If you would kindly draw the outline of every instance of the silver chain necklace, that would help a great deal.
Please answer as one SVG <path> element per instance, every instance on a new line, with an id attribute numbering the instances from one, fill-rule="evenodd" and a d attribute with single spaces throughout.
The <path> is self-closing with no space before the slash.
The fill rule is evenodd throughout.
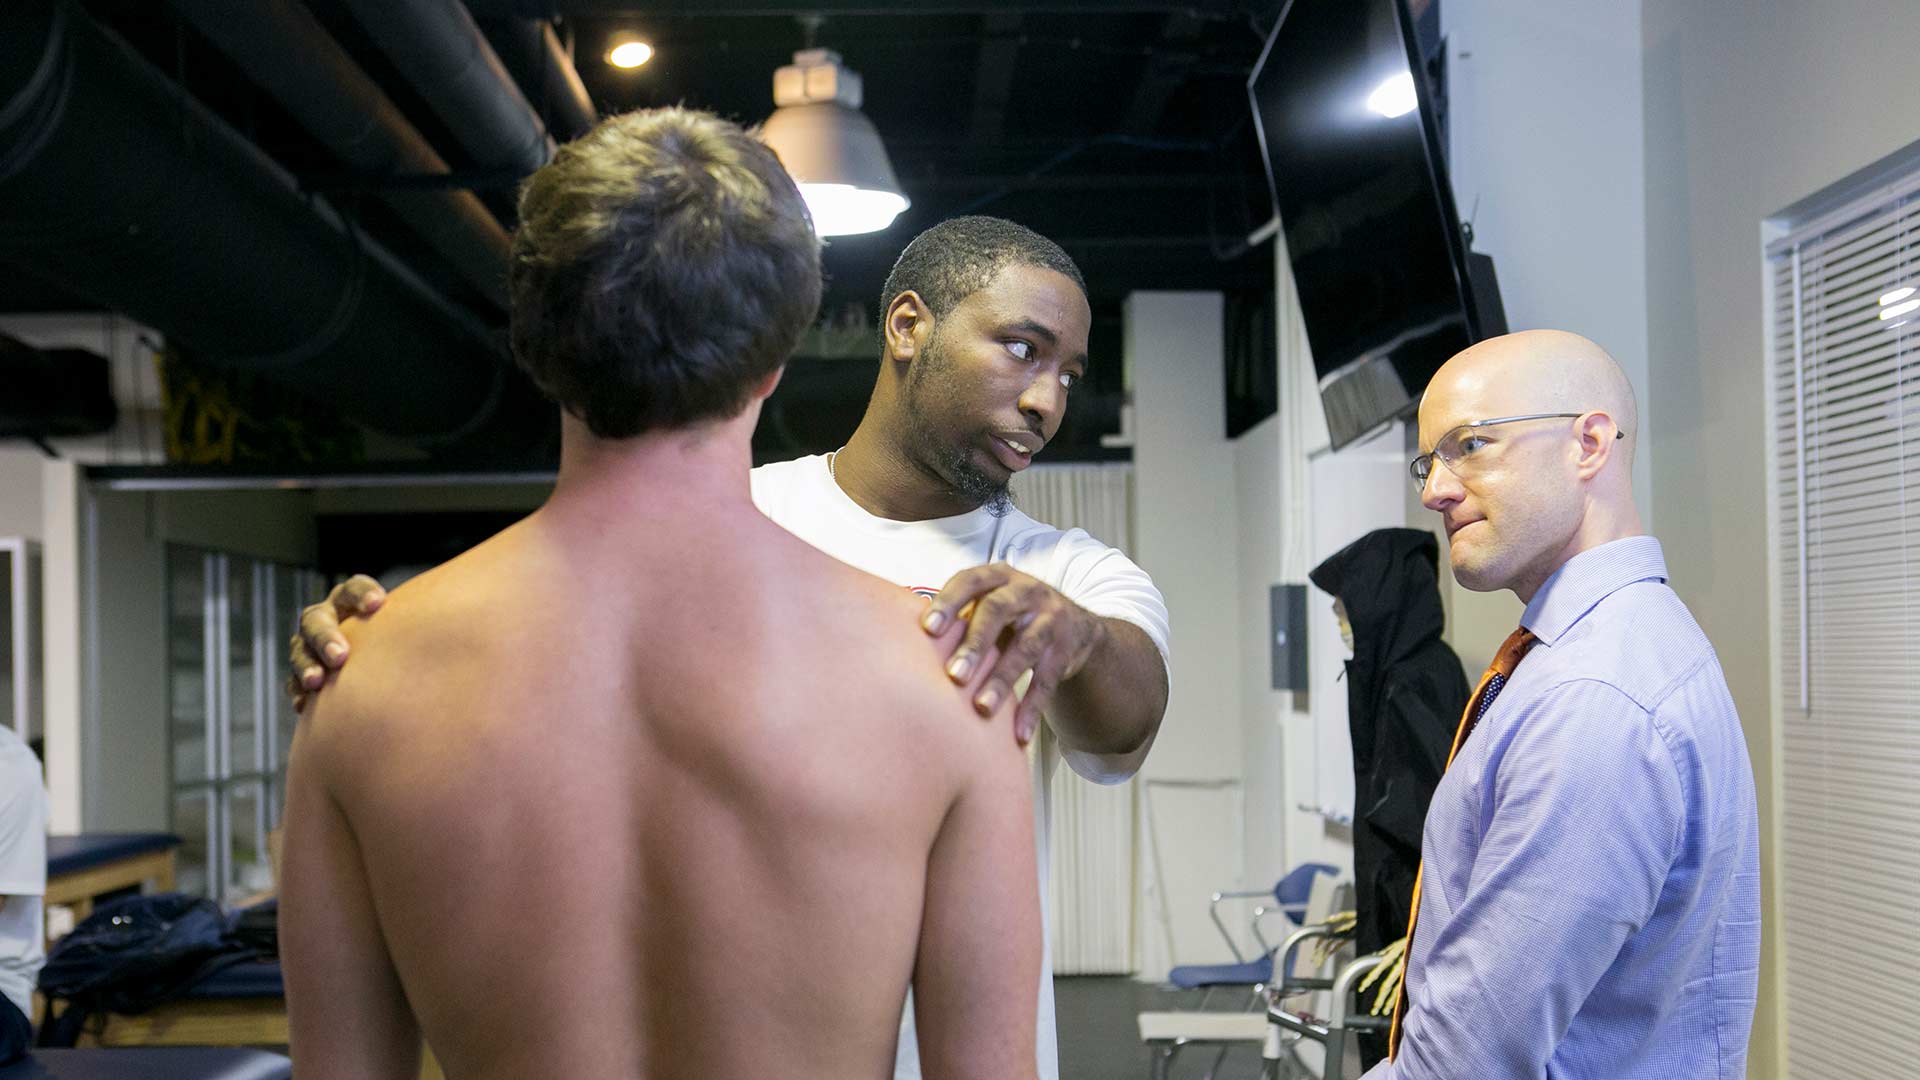
<path id="1" fill-rule="evenodd" d="M 827 462 L 830 478 L 837 483 L 837 475 L 835 471 L 835 461 L 838 453 L 846 448 L 844 445 L 836 451 L 830 452 L 827 456 Z"/>

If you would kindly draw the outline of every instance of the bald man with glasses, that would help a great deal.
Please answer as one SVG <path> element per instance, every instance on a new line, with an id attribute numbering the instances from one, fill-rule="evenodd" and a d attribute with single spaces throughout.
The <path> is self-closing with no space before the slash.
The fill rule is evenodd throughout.
<path id="1" fill-rule="evenodd" d="M 1489 340 L 1460 353 L 1435 374 L 1418 413 L 1423 452 L 1410 465 L 1425 506 L 1443 517 L 1455 577 L 1474 591 L 1510 590 L 1528 606 L 1468 704 L 1423 829 L 1424 865 L 1414 893 L 1408 966 L 1390 1040 L 1390 1054 L 1365 1080 L 1576 1077 L 1615 1080 L 1743 1080 L 1757 981 L 1759 937 L 1758 832 L 1753 777 L 1739 721 L 1712 646 L 1671 588 L 1659 543 L 1643 529 L 1629 482 L 1638 418 L 1631 387 L 1613 359 L 1591 341 L 1562 331 L 1531 331 Z"/>

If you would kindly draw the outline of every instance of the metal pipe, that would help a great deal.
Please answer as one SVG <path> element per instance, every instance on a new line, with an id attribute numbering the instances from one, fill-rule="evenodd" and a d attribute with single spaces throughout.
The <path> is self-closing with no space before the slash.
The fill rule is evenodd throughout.
<path id="1" fill-rule="evenodd" d="M 479 167 L 517 169 L 521 175 L 530 174 L 550 157 L 555 145 L 545 126 L 484 36 L 461 0 L 344 0 L 345 4 L 410 84 L 421 94 Z"/>
<path id="2" fill-rule="evenodd" d="M 1355 959 L 1344 965 L 1334 980 L 1331 993 L 1332 997 L 1328 1027 L 1334 1030 L 1345 1030 L 1348 1026 L 1354 986 L 1369 972 L 1380 966 L 1386 960 L 1382 955 L 1375 953 Z"/>
<path id="3" fill-rule="evenodd" d="M 573 59 L 550 23 L 543 20 L 518 18 L 488 21 L 482 29 L 537 110 L 547 117 L 554 137 L 564 140 L 582 135 L 597 122 L 597 112 Z"/>
<path id="4" fill-rule="evenodd" d="M 304 5 L 288 0 L 259 0 L 238 6 L 221 0 L 173 0 L 173 6 L 322 143 L 367 178 L 445 174 L 450 171 L 445 161 Z M 466 279 L 504 311 L 506 304 L 505 278 L 510 242 L 505 229 L 470 191 L 430 191 L 378 188 L 376 193 L 431 244 Z"/>

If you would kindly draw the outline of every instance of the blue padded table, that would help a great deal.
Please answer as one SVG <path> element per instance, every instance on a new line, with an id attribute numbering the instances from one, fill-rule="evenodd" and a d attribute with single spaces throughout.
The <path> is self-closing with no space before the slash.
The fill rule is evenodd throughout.
<path id="1" fill-rule="evenodd" d="M 281 966 L 277 960 L 259 960 L 240 963 L 220 970 L 184 991 L 183 998 L 190 1000 L 227 1000 L 268 998 L 279 999 L 284 997 L 284 986 Z"/>
<path id="2" fill-rule="evenodd" d="M 169 891 L 174 888 L 175 850 L 182 842 L 179 837 L 164 833 L 94 833 L 74 835 L 49 835 L 46 904 L 72 907 L 77 922 L 91 913 L 94 900 L 101 895 L 135 885 L 147 891 Z"/>
<path id="3" fill-rule="evenodd" d="M 122 1080 L 135 1076 L 147 1080 L 287 1080 L 291 1075 L 291 1064 L 285 1056 L 260 1050 L 237 1048 L 140 1048 L 136 1049 L 53 1049 L 37 1051 L 24 1061 L 0 1069 L 0 1080 Z"/>
<path id="4" fill-rule="evenodd" d="M 247 961 L 218 971 L 185 991 L 180 996 L 137 1015 L 109 1014 L 97 1039 L 100 1046 L 285 1046 L 289 1041 L 281 966 L 276 960 Z"/>

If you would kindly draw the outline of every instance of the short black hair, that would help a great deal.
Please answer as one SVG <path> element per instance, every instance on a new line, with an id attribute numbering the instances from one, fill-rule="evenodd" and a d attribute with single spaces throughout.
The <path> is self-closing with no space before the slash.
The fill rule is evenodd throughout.
<path id="1" fill-rule="evenodd" d="M 936 319 L 945 315 L 968 296 L 988 285 L 1008 265 L 1027 265 L 1052 270 L 1071 278 L 1084 294 L 1087 286 L 1078 267 L 1059 245 L 1026 227 L 1004 219 L 985 216 L 961 216 L 938 223 L 916 236 L 899 256 L 883 287 L 880 314 L 883 321 L 888 307 L 901 293 L 912 290 L 930 307 Z"/>
<path id="2" fill-rule="evenodd" d="M 617 114 L 565 146 L 523 185 L 509 273 L 512 348 L 516 359 L 542 389 L 601 438 L 624 438 L 740 414 L 756 385 L 787 361 L 818 309 L 821 292 L 820 246 L 799 191 L 770 148 L 736 125 L 696 109 L 665 108 Z"/>

